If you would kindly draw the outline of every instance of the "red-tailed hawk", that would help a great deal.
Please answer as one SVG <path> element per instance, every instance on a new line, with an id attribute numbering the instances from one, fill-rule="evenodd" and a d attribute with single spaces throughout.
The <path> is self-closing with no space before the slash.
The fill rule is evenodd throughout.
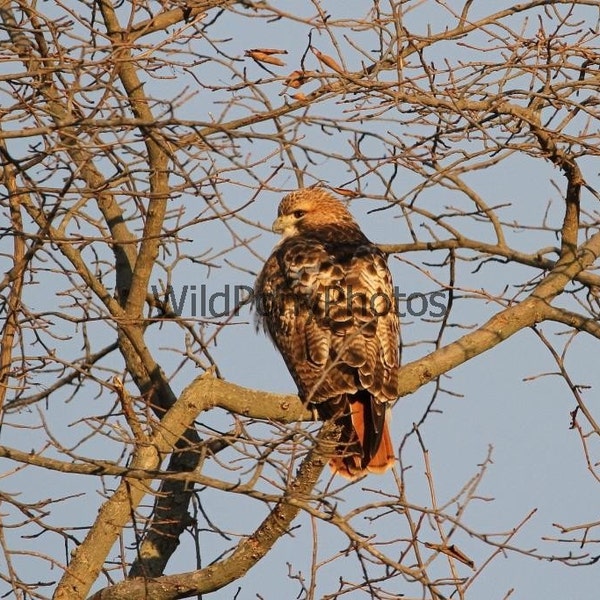
<path id="1" fill-rule="evenodd" d="M 383 473 L 394 464 L 394 453 L 386 420 L 391 402 L 396 401 L 399 341 L 399 327 L 391 276 L 384 254 L 364 235 L 346 207 L 324 189 L 308 188 L 292 192 L 281 201 L 273 228 L 282 238 L 265 264 L 257 280 L 255 288 L 258 318 L 281 353 L 298 389 L 301 400 L 316 407 L 321 418 L 335 418 L 342 426 L 342 438 L 330 465 L 335 473 L 353 480 L 367 472 Z"/>

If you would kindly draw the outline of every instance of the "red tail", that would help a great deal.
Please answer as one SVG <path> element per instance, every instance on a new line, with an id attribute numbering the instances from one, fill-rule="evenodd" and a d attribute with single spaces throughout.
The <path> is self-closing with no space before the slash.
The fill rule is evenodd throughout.
<path id="1" fill-rule="evenodd" d="M 342 415 L 338 420 L 343 428 L 340 442 L 336 449 L 336 456 L 331 459 L 329 464 L 333 472 L 351 480 L 355 479 L 367 473 L 383 473 L 393 466 L 395 461 L 394 449 L 392 443 L 386 418 L 388 413 L 384 403 L 377 402 L 366 392 L 348 398 L 350 412 Z"/>

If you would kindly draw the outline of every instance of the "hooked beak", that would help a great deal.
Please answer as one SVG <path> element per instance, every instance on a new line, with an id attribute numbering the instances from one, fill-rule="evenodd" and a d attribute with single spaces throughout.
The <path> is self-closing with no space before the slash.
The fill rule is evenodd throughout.
<path id="1" fill-rule="evenodd" d="M 296 219 L 291 215 L 281 215 L 273 222 L 272 229 L 273 232 L 287 236 L 294 234 L 296 230 Z"/>

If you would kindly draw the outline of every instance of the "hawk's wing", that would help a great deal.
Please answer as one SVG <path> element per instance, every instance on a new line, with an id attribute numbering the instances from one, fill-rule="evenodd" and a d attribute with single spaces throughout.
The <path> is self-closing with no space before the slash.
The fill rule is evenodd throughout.
<path id="1" fill-rule="evenodd" d="M 279 349 L 305 401 L 318 403 L 366 389 L 379 404 L 395 400 L 397 396 L 398 338 L 398 321 L 391 277 L 384 255 L 372 243 L 354 244 L 325 243 L 309 236 L 297 236 L 283 241 L 268 260 L 257 282 L 260 315 L 268 332 Z"/>

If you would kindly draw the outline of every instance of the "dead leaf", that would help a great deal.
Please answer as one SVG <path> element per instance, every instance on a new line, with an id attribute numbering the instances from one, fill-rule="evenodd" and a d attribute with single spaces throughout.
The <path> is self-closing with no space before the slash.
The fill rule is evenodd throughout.
<path id="1" fill-rule="evenodd" d="M 306 83 L 309 79 L 309 72 L 295 70 L 286 78 L 284 83 L 289 87 L 297 89 Z"/>
<path id="2" fill-rule="evenodd" d="M 245 55 L 255 60 L 256 61 L 275 65 L 280 66 L 285 66 L 285 62 L 278 58 L 258 50 L 246 50 Z"/>
<path id="3" fill-rule="evenodd" d="M 343 75 L 345 72 L 341 66 L 331 57 L 327 55 L 322 53 L 318 50 L 314 48 L 310 48 L 315 56 L 316 56 L 318 60 L 333 70 Z"/>
<path id="4" fill-rule="evenodd" d="M 260 52 L 264 54 L 270 55 L 277 54 L 288 54 L 288 51 L 284 49 L 262 48 L 254 48 L 249 50 L 251 51 L 249 52 Z"/>
<path id="5" fill-rule="evenodd" d="M 338 188 L 334 187 L 335 188 L 330 188 L 339 195 L 346 197 L 353 198 L 358 196 L 358 193 L 355 191 L 342 188 Z"/>
<path id="6" fill-rule="evenodd" d="M 425 542 L 425 546 L 428 548 L 433 549 L 448 556 L 452 557 L 473 569 L 475 569 L 475 565 L 473 560 L 466 555 L 454 544 L 449 546 L 442 544 L 431 543 Z"/>

